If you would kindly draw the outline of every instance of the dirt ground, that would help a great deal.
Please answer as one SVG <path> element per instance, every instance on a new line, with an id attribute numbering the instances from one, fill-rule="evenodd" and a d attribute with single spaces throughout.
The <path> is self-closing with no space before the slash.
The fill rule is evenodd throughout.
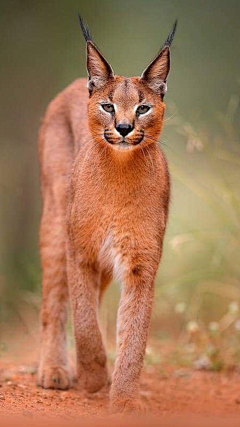
<path id="1" fill-rule="evenodd" d="M 38 355 L 38 334 L 37 329 L 24 334 L 16 333 L 16 330 L 7 330 L 1 341 L 6 343 L 7 351 L 1 354 L 0 363 L 0 426 L 4 426 L 1 416 L 10 419 L 15 416 L 23 417 L 32 426 L 33 421 L 39 417 L 47 420 L 56 418 L 67 422 L 76 420 L 79 427 L 79 419 L 95 417 L 102 419 L 108 416 L 108 395 L 109 391 L 107 387 L 94 395 L 81 390 L 76 382 L 72 389 L 66 391 L 46 390 L 36 386 L 36 374 Z M 167 426 L 166 421 L 172 417 L 181 417 L 188 420 L 190 416 L 194 416 L 194 424 L 190 426 L 196 427 L 196 417 L 212 418 L 216 417 L 220 421 L 231 418 L 237 419 L 236 426 L 240 427 L 240 373 L 238 369 L 228 372 L 217 372 L 201 371 L 169 364 L 168 358 L 163 358 L 163 362 L 156 364 L 149 363 L 145 365 L 141 378 L 140 392 L 141 400 L 148 413 L 158 419 L 164 419 L 164 423 L 156 424 L 162 427 Z M 223 424 L 218 421 L 213 426 L 219 427 Z M 235 427 L 233 423 L 227 422 L 227 427 Z M 70 360 L 73 360 L 74 353 L 70 352 Z M 181 425 L 185 427 L 189 425 L 184 421 Z M 199 425 L 208 427 L 205 421 Z M 94 422 L 91 426 L 98 427 L 98 423 Z M 161 355 L 165 346 L 161 346 Z M 179 421 L 174 426 L 180 427 Z M 147 426 L 155 424 L 147 422 Z M 29 320 L 26 324 L 32 324 Z M 113 368 L 112 361 L 110 365 Z M 118 426 L 114 423 L 114 427 Z"/>
<path id="2" fill-rule="evenodd" d="M 142 401 L 150 415 L 165 416 L 193 414 L 219 416 L 238 416 L 240 426 L 240 372 L 220 373 L 197 371 L 186 369 L 177 369 L 170 366 L 161 367 L 157 365 L 146 367 L 142 375 L 140 392 Z M 105 416 L 108 411 L 108 388 L 94 394 L 89 394 L 79 389 L 78 384 L 74 385 L 73 389 L 66 391 L 44 390 L 36 386 L 36 364 L 15 364 L 3 362 L 0 369 L 0 415 L 20 415 L 30 418 L 36 415 L 52 417 L 59 416 L 63 419 L 74 419 L 85 416 Z"/>

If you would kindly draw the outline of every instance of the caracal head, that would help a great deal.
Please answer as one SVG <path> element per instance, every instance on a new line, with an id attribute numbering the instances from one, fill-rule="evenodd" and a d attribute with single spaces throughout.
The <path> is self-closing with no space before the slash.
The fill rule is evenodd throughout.
<path id="1" fill-rule="evenodd" d="M 159 53 L 146 69 L 145 69 L 140 77 L 133 77 L 129 78 L 115 75 L 110 65 L 93 42 L 88 29 L 79 15 L 81 27 L 87 44 L 87 64 L 89 97 L 88 108 L 88 112 L 89 128 L 96 143 L 102 145 L 110 145 L 112 149 L 124 151 L 134 150 L 142 148 L 148 145 L 157 143 L 158 138 L 162 128 L 165 105 L 163 101 L 164 96 L 167 90 L 167 79 L 170 68 L 170 47 L 176 30 L 177 20 L 175 23 L 168 37 Z"/>

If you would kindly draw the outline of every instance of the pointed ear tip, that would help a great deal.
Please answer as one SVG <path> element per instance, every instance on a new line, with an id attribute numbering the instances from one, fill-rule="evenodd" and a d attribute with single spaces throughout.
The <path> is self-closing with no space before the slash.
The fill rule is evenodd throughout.
<path id="1" fill-rule="evenodd" d="M 95 50 L 93 51 L 98 51 L 98 50 L 95 45 L 93 41 L 92 40 L 88 40 L 86 41 L 87 51 Z"/>
<path id="2" fill-rule="evenodd" d="M 168 45 L 164 45 L 159 54 L 162 58 L 165 57 L 170 57 L 170 51 L 171 53 L 170 46 Z"/>

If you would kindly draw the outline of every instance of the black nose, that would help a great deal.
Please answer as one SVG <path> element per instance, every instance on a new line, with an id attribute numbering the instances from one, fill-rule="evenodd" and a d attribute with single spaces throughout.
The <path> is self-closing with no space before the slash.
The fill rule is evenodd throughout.
<path id="1" fill-rule="evenodd" d="M 129 124 L 119 124 L 116 126 L 116 130 L 124 137 L 129 133 L 132 131 L 133 127 Z"/>

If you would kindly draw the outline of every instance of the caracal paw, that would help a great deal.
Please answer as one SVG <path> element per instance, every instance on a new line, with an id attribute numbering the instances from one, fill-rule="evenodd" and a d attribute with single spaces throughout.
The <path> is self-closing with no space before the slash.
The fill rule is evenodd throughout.
<path id="1" fill-rule="evenodd" d="M 41 386 L 46 389 L 56 389 L 65 390 L 70 388 L 72 384 L 72 375 L 68 366 L 53 366 L 43 365 L 43 367 L 39 369 L 38 376 L 38 385 Z"/>
<path id="2" fill-rule="evenodd" d="M 128 398 L 115 398 L 110 400 L 110 412 L 113 414 L 139 414 L 146 413 L 147 409 L 146 405 L 142 402 L 141 402 L 139 398 L 132 399 Z"/>
<path id="3" fill-rule="evenodd" d="M 92 370 L 90 366 L 89 369 L 83 369 L 85 370 L 80 369 L 78 377 L 79 377 L 79 382 L 82 387 L 88 392 L 90 393 L 94 393 L 98 391 L 106 385 L 107 385 L 111 382 L 107 367 L 98 366 L 100 367 L 93 369 Z"/>

